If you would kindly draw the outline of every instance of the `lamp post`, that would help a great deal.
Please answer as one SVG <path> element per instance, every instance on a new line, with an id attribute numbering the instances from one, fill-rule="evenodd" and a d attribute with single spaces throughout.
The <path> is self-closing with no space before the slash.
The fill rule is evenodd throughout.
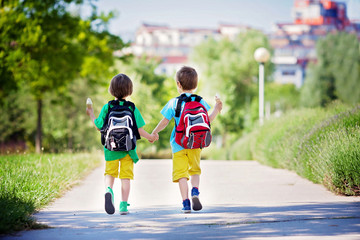
<path id="1" fill-rule="evenodd" d="M 260 125 L 263 125 L 264 119 L 264 63 L 268 61 L 270 57 L 270 53 L 269 52 L 266 48 L 261 47 L 255 50 L 254 56 L 255 60 L 259 63 L 259 119 Z"/>

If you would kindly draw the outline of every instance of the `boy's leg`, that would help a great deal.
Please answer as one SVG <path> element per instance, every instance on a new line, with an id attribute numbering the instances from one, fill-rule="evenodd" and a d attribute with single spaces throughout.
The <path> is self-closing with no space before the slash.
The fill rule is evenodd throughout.
<path id="1" fill-rule="evenodd" d="M 115 181 L 115 177 L 114 177 L 110 175 L 105 175 L 105 180 L 104 178 L 105 184 L 105 185 L 106 190 L 109 186 L 112 190 L 113 189 L 114 181 Z"/>
<path id="2" fill-rule="evenodd" d="M 191 182 L 192 188 L 199 188 L 200 179 L 200 175 L 196 174 L 195 174 L 191 176 Z"/>
<path id="3" fill-rule="evenodd" d="M 120 169 L 120 174 L 119 178 L 121 179 L 121 188 L 122 200 L 120 204 L 120 214 L 123 215 L 129 214 L 128 213 L 127 207 L 129 206 L 128 201 L 130 190 L 130 180 L 132 180 L 134 175 L 133 174 L 133 165 L 134 165 L 133 161 L 129 155 L 128 155 L 120 160 L 121 164 Z"/>
<path id="4" fill-rule="evenodd" d="M 129 213 L 127 207 L 131 205 L 129 203 L 128 205 L 128 200 L 130 189 L 130 179 L 121 179 L 121 186 L 122 200 L 120 203 L 119 210 L 121 215 L 126 215 Z"/>
<path id="5" fill-rule="evenodd" d="M 200 167 L 201 149 L 189 149 L 188 151 L 190 170 L 189 168 L 189 173 L 191 176 L 191 180 L 192 188 L 191 193 L 192 203 L 192 207 L 194 211 L 198 211 L 202 209 L 202 205 L 199 198 L 199 188 L 201 169 Z"/>
<path id="6" fill-rule="evenodd" d="M 184 213 L 189 213 L 191 212 L 190 201 L 188 197 L 188 184 L 187 182 L 189 178 L 188 168 L 188 159 L 186 149 L 180 151 L 173 154 L 173 182 L 178 182 L 181 195 L 183 202 L 182 201 L 183 207 L 183 209 L 182 209 Z"/>
<path id="7" fill-rule="evenodd" d="M 191 213 L 191 209 L 190 202 L 188 195 L 188 182 L 187 184 L 188 179 L 186 178 L 182 178 L 178 180 L 180 191 L 182 197 L 183 203 L 182 201 L 183 206 L 182 211 L 185 213 Z"/>
<path id="8" fill-rule="evenodd" d="M 177 182 L 179 182 L 179 186 L 181 195 L 182 196 L 182 200 L 184 200 L 188 199 L 188 185 L 187 180 L 188 182 L 187 178 L 182 178 Z"/>
<path id="9" fill-rule="evenodd" d="M 115 210 L 114 203 L 114 198 L 113 187 L 115 178 L 118 177 L 119 172 L 119 160 L 116 160 L 112 161 L 106 161 L 105 174 L 105 179 L 104 179 L 106 191 L 105 196 L 105 211 L 109 214 L 114 214 Z"/>
<path id="10" fill-rule="evenodd" d="M 180 179 L 184 178 L 187 180 L 189 180 L 189 162 L 186 149 L 184 149 L 173 154 L 173 172 L 172 176 L 173 178 L 173 182 L 179 182 Z"/>
<path id="11" fill-rule="evenodd" d="M 128 200 L 129 195 L 130 191 L 130 179 L 121 179 L 121 187 L 122 201 L 123 201 L 127 202 Z"/>

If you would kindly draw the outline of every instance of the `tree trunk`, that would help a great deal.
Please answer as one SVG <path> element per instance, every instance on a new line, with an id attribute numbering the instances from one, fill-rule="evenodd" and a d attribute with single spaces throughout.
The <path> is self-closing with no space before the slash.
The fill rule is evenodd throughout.
<path id="1" fill-rule="evenodd" d="M 36 137 L 35 141 L 36 153 L 41 153 L 42 143 L 42 101 L 43 100 L 39 99 L 37 101 L 37 124 Z"/>

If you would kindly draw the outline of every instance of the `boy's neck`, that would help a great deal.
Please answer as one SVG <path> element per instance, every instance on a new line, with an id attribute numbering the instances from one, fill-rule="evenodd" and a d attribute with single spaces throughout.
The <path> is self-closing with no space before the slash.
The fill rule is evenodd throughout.
<path id="1" fill-rule="evenodd" d="M 119 98 L 115 97 L 115 100 L 121 100 Z M 122 100 L 126 100 L 127 97 L 123 97 L 125 98 L 122 98 Z"/>
<path id="2" fill-rule="evenodd" d="M 181 94 L 186 93 L 188 93 L 192 94 L 193 92 L 193 90 L 183 90 L 181 93 Z"/>

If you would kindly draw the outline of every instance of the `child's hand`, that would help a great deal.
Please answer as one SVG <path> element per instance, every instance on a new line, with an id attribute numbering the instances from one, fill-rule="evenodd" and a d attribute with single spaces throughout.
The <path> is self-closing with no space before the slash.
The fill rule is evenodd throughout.
<path id="1" fill-rule="evenodd" d="M 214 109 L 220 113 L 222 109 L 222 102 L 218 94 L 217 95 L 216 93 L 215 98 L 216 103 Z"/>
<path id="2" fill-rule="evenodd" d="M 159 139 L 159 135 L 156 133 L 153 133 L 149 136 L 151 137 L 147 140 L 151 143 L 153 143 Z"/>
<path id="3" fill-rule="evenodd" d="M 92 106 L 91 108 L 89 107 L 87 107 L 86 110 L 87 115 L 91 117 L 92 115 L 93 117 L 94 113 Z"/>

